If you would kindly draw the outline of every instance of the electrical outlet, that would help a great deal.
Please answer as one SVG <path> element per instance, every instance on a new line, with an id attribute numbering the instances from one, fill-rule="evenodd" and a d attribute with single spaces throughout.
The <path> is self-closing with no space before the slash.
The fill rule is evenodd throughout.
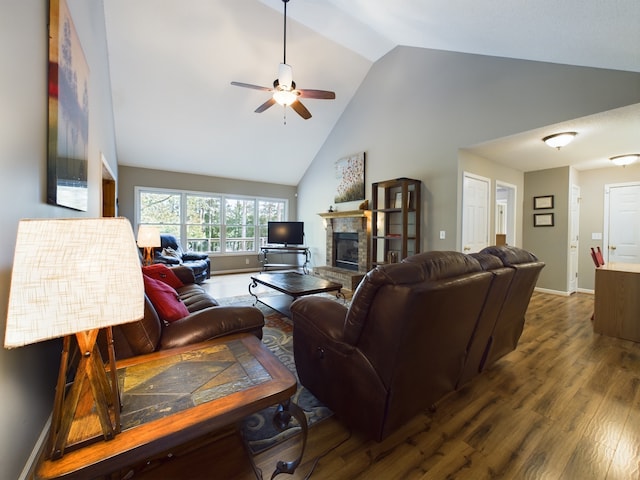
<path id="1" fill-rule="evenodd" d="M 250 262 L 249 258 L 245 258 L 245 264 L 248 265 L 250 264 Z"/>
<path id="2" fill-rule="evenodd" d="M 444 239 L 446 238 L 446 234 L 444 230 L 439 232 L 439 237 L 440 239 Z"/>

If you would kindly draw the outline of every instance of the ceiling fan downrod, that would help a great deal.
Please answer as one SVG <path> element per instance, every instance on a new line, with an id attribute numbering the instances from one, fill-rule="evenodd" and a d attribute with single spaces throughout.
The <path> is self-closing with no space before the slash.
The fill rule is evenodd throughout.
<path id="1" fill-rule="evenodd" d="M 290 0 L 282 0 L 284 4 L 284 23 L 283 44 L 283 63 L 286 64 L 286 34 L 287 12 L 287 4 Z"/>

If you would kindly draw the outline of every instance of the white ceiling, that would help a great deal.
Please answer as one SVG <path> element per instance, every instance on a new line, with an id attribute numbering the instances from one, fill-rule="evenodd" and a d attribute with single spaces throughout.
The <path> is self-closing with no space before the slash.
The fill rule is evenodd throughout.
<path id="1" fill-rule="evenodd" d="M 276 106 L 259 115 L 252 111 L 269 98 L 266 92 L 230 86 L 231 80 L 271 87 L 283 55 L 283 2 L 279 0 L 104 0 L 119 164 L 126 165 L 296 185 L 358 88 L 373 62 L 398 45 L 403 45 L 532 60 L 640 72 L 640 0 L 536 0 L 395 0 L 291 0 L 287 6 L 287 62 L 293 66 L 294 79 L 299 88 L 335 90 L 336 100 L 304 100 L 313 117 L 307 122 L 288 109 Z M 640 152 L 640 104 L 472 147 L 473 152 L 524 171 L 568 165 L 581 169 L 605 166 L 613 147 L 620 153 Z M 566 129 L 580 132 L 572 146 L 558 151 L 541 147 L 541 136 Z"/>

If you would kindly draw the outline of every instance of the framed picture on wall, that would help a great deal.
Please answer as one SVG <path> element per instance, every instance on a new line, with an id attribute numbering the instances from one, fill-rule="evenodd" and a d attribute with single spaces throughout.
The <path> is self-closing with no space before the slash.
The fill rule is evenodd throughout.
<path id="1" fill-rule="evenodd" d="M 49 24 L 50 28 L 49 45 L 48 94 L 48 143 L 47 166 L 47 203 L 85 212 L 88 208 L 89 94 L 89 68 L 67 4 L 65 0 L 50 0 Z"/>
<path id="2" fill-rule="evenodd" d="M 534 227 L 549 227 L 554 226 L 554 213 L 545 213 L 543 214 L 534 214 Z"/>
<path id="3" fill-rule="evenodd" d="M 545 209 L 550 209 L 554 208 L 554 195 L 548 195 L 546 196 L 538 196 L 533 198 L 534 202 L 533 206 L 534 210 Z"/>

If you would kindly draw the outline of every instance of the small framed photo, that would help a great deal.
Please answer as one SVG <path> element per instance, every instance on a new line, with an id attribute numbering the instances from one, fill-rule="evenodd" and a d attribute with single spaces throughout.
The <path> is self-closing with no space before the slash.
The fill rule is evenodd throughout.
<path id="1" fill-rule="evenodd" d="M 394 209 L 395 208 L 399 209 L 403 207 L 402 203 L 402 192 L 397 192 L 395 195 Z"/>
<path id="2" fill-rule="evenodd" d="M 534 210 L 545 209 L 550 209 L 554 208 L 554 195 L 548 195 L 546 196 L 538 196 L 533 198 L 534 202 L 533 206 Z"/>
<path id="3" fill-rule="evenodd" d="M 554 226 L 554 213 L 545 213 L 543 214 L 534 214 L 534 227 L 550 227 Z"/>

